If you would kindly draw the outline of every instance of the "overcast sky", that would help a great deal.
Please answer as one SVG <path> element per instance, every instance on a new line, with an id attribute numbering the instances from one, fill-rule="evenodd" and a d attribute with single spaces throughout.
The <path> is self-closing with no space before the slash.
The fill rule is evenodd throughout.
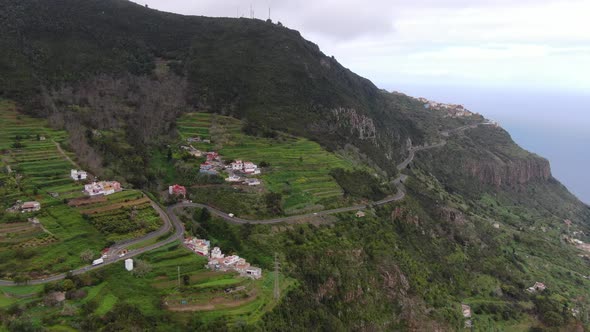
<path id="1" fill-rule="evenodd" d="M 251 4 L 255 17 L 265 19 L 271 7 L 271 18 L 301 32 L 304 37 L 318 44 L 327 55 L 333 55 L 345 66 L 371 80 L 381 87 L 391 89 L 401 82 L 408 84 L 427 84 L 502 86 L 590 91 L 590 0 L 384 0 L 364 1 L 342 0 L 286 0 L 143 0 L 138 2 L 160 10 L 190 15 L 235 17 L 239 15 L 249 17 Z"/>

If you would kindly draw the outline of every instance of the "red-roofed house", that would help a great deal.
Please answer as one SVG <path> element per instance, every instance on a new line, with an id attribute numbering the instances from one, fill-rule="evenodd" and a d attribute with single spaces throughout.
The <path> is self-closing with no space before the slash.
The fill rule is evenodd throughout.
<path id="1" fill-rule="evenodd" d="M 207 152 L 207 161 L 211 161 L 216 160 L 220 157 L 219 156 L 217 152 Z"/>
<path id="2" fill-rule="evenodd" d="M 184 198 L 186 195 L 186 188 L 183 186 L 176 184 L 175 185 L 169 186 L 169 194 L 172 195 L 182 195 Z"/>
<path id="3" fill-rule="evenodd" d="M 28 201 L 30 202 L 26 202 L 22 203 L 21 207 L 21 211 L 24 212 L 28 212 L 39 211 L 41 208 L 41 206 L 39 202 L 35 201 Z"/>

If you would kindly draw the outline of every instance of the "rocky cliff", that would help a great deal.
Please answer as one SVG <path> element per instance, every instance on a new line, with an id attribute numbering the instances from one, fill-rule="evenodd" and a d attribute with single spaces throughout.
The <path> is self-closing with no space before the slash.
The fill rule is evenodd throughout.
<path id="1" fill-rule="evenodd" d="M 551 178 L 550 164 L 546 159 L 535 157 L 505 161 L 492 160 L 470 160 L 465 163 L 463 167 L 464 171 L 469 175 L 478 179 L 479 183 L 493 185 L 497 187 L 504 185 L 512 186 L 525 184 L 533 180 L 547 180 Z"/>

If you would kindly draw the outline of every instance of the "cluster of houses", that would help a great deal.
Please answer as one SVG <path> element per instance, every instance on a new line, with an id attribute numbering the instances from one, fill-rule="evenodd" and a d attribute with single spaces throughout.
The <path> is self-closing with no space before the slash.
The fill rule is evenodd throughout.
<path id="1" fill-rule="evenodd" d="M 194 147 L 189 143 L 211 143 L 211 141 L 198 136 L 196 137 L 190 137 L 185 140 L 190 144 L 180 146 L 181 149 L 187 151 L 191 156 L 199 158 L 204 156 L 207 160 L 199 165 L 199 172 L 203 174 L 216 175 L 223 171 L 227 171 L 228 176 L 225 180 L 232 183 L 241 183 L 250 186 L 257 186 L 261 184 L 260 180 L 256 178 L 252 178 L 247 176 L 262 174 L 260 168 L 252 162 L 248 161 L 236 160 L 228 165 L 225 165 L 219 153 L 213 151 L 207 152 L 202 151 Z M 174 193 L 170 192 L 171 196 Z"/>
<path id="2" fill-rule="evenodd" d="M 212 175 L 216 175 L 218 174 L 220 170 L 224 169 L 224 166 L 222 161 L 221 158 L 217 152 L 207 152 L 205 153 L 206 159 L 206 161 L 200 165 L 200 173 L 208 174 Z"/>
<path id="3" fill-rule="evenodd" d="M 199 170 L 201 174 L 217 175 L 223 170 L 227 171 L 228 175 L 226 179 L 227 182 L 238 183 L 242 183 L 251 186 L 256 186 L 261 184 L 261 180 L 254 178 L 249 178 L 246 176 L 262 174 L 260 168 L 252 162 L 248 161 L 236 160 L 228 165 L 225 165 L 220 155 L 216 152 L 203 152 L 191 146 L 181 146 L 181 148 L 188 151 L 192 156 L 199 157 L 206 156 L 206 161 L 199 166 L 200 170 Z"/>
<path id="4" fill-rule="evenodd" d="M 438 111 L 443 111 L 447 113 L 447 116 L 454 117 L 467 117 L 475 114 L 467 109 L 462 105 L 456 104 L 450 104 L 442 103 L 431 101 L 425 98 L 416 98 L 425 105 L 423 107 L 430 109 Z"/>
<path id="5" fill-rule="evenodd" d="M 19 200 L 12 206 L 13 207 L 7 209 L 7 212 L 19 212 L 23 213 L 39 211 L 41 208 L 41 204 L 37 201 L 29 201 L 23 202 Z"/>
<path id="6" fill-rule="evenodd" d="M 237 272 L 242 276 L 254 279 L 258 279 L 262 277 L 262 272 L 261 268 L 252 266 L 245 259 L 235 255 L 225 256 L 219 247 L 210 248 L 210 241 L 204 239 L 200 239 L 192 237 L 184 239 L 184 244 L 190 249 L 196 253 L 208 258 L 208 262 L 207 267 L 214 271 L 233 271 Z"/>
<path id="7" fill-rule="evenodd" d="M 98 182 L 94 182 L 89 184 L 84 185 L 84 191 L 87 195 L 91 196 L 104 195 L 109 195 L 118 192 L 122 191 L 122 188 L 119 182 L 115 181 L 102 181 Z"/>

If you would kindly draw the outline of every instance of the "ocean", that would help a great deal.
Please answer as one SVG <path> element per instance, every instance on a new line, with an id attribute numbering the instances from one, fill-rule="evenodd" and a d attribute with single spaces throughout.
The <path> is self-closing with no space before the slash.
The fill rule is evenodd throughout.
<path id="1" fill-rule="evenodd" d="M 441 86 L 391 84 L 382 84 L 390 91 L 395 90 L 416 97 L 424 97 L 435 101 L 461 104 L 471 111 L 479 113 L 490 119 L 498 121 L 502 127 L 508 131 L 516 143 L 528 150 L 548 159 L 551 165 L 553 176 L 563 183 L 570 191 L 586 204 L 590 204 L 590 93 L 586 94 L 551 90 L 534 90 L 481 87 Z"/>

